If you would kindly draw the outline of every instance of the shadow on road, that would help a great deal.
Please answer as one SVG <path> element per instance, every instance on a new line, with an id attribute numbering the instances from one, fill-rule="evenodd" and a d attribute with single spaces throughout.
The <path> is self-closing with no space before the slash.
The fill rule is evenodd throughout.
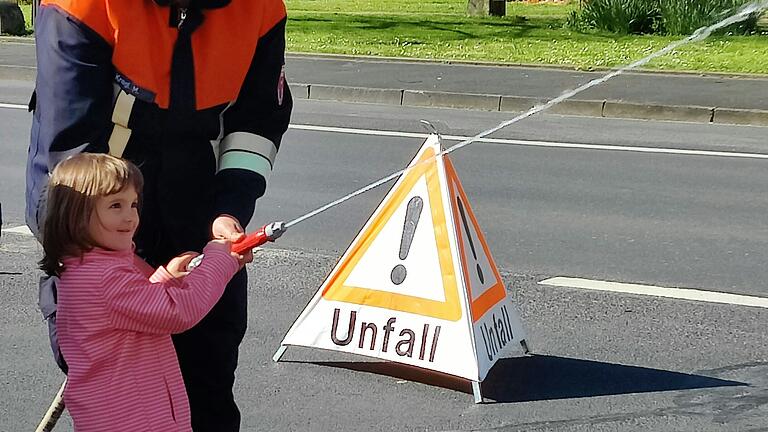
<path id="1" fill-rule="evenodd" d="M 748 386 L 745 383 L 709 377 L 641 367 L 545 355 L 533 355 L 525 357 L 502 359 L 497 362 L 482 384 L 483 397 L 499 402 L 521 402 L 654 392 L 736 386 Z M 410 366 L 386 362 L 311 362 L 314 364 L 384 375 L 471 394 L 471 384 L 463 379 Z"/>
<path id="2" fill-rule="evenodd" d="M 663 370 L 586 360 L 542 355 L 499 360 L 485 379 L 483 386 L 484 395 L 499 402 L 517 402 L 588 397 L 653 392 L 733 386 L 747 386 L 745 383 Z"/>

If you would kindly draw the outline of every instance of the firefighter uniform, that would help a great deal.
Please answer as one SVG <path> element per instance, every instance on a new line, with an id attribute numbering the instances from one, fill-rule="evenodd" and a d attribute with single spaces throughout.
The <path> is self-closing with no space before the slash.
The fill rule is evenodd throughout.
<path id="1" fill-rule="evenodd" d="M 185 10 L 170 4 L 168 0 L 43 0 L 36 23 L 38 73 L 31 106 L 34 111 L 27 170 L 27 224 L 38 235 L 46 211 L 44 196 L 49 173 L 58 162 L 77 152 L 107 152 L 134 161 L 145 175 L 141 222 L 136 238 L 137 253 L 153 265 L 165 264 L 171 257 L 188 250 L 199 250 L 209 240 L 212 220 L 222 214 L 234 216 L 244 227 L 250 221 L 257 199 L 263 195 L 283 135 L 289 122 L 293 102 L 284 75 L 285 29 L 286 15 L 283 0 L 192 0 Z M 194 431 L 238 431 L 240 416 L 232 394 L 238 349 L 246 328 L 246 274 L 243 270 L 233 278 L 221 300 L 204 320 L 188 332 L 173 337 L 190 401 Z"/>

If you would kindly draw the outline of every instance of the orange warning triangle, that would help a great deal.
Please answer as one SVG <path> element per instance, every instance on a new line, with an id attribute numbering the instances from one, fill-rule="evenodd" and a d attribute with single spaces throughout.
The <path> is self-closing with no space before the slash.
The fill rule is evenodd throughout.
<path id="1" fill-rule="evenodd" d="M 464 279 L 469 295 L 473 323 L 482 318 L 484 314 L 506 296 L 505 288 L 484 236 L 451 161 L 448 157 L 443 156 L 449 187 L 449 191 L 456 229 Z"/>
<path id="2" fill-rule="evenodd" d="M 411 169 L 398 181 L 382 202 L 328 279 L 322 293 L 324 299 L 388 309 L 453 321 L 459 320 L 462 316 L 457 277 L 453 262 L 449 233 L 438 169 L 438 160 L 434 157 L 440 145 L 425 145 L 410 164 Z M 442 283 L 442 287 L 429 287 L 433 291 L 439 292 L 438 296 L 419 295 L 420 288 L 427 288 L 422 285 L 412 291 L 392 290 L 393 286 L 385 286 L 390 281 L 381 281 L 379 286 L 363 286 L 359 283 L 350 283 L 350 275 L 367 254 L 371 254 L 371 248 L 389 222 L 403 226 L 402 220 L 391 220 L 398 209 L 403 214 L 403 206 L 409 206 L 405 199 L 413 196 L 416 189 L 426 189 L 426 197 L 420 196 L 428 210 L 420 217 L 431 218 L 431 223 L 417 225 L 423 243 L 435 242 L 425 248 L 436 252 L 433 264 L 437 281 L 432 279 L 431 284 Z M 397 248 L 390 248 L 392 256 L 397 256 Z M 431 227 L 431 233 L 424 234 L 426 227 Z"/>
<path id="3" fill-rule="evenodd" d="M 431 135 L 410 163 L 409 168 L 386 195 L 305 309 L 290 328 L 274 358 L 278 360 L 288 345 L 313 347 L 359 354 L 438 371 L 480 382 L 497 361 L 525 338 L 525 332 L 505 287 L 473 211 L 451 161 L 444 155 L 435 157 L 441 150 L 438 135 Z M 414 355 L 411 348 L 418 342 L 421 346 L 420 355 Z M 476 389 L 475 400 L 479 400 L 479 385 Z"/>

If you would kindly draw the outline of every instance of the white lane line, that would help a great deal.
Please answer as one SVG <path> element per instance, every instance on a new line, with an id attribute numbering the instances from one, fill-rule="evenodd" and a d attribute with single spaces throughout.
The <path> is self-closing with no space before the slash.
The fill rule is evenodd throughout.
<path id="1" fill-rule="evenodd" d="M 621 293 L 645 295 L 677 299 L 757 307 L 768 308 L 768 298 L 733 294 L 684 288 L 672 288 L 648 285 L 602 281 L 578 278 L 556 277 L 539 282 L 542 285 L 558 287 L 565 287 Z"/>
<path id="2" fill-rule="evenodd" d="M 26 225 L 21 225 L 23 226 L 19 226 L 12 228 L 2 229 L 2 232 L 17 234 L 28 236 L 33 236 L 32 232 L 30 230 Z"/>
<path id="3" fill-rule="evenodd" d="M 698 150 L 628 146 L 569 143 L 528 140 L 502 139 L 491 138 L 476 139 L 476 142 L 537 147 L 619 151 L 647 153 L 707 156 L 758 159 L 768 159 L 768 154 Z M 424 138 L 428 135 L 424 133 L 397 132 L 366 129 L 304 125 L 291 125 L 290 129 L 376 136 L 416 138 Z M 468 136 L 442 135 L 443 139 L 453 141 L 463 141 L 473 137 Z"/>
<path id="4" fill-rule="evenodd" d="M 292 129 L 301 130 L 316 131 L 336 133 L 342 133 L 359 135 L 378 136 L 396 137 L 415 138 L 424 138 L 429 135 L 425 133 L 419 133 L 365 129 L 354 128 L 336 127 L 324 126 L 291 124 L 289 127 Z M 443 136 L 444 140 L 448 138 L 448 136 Z"/>
<path id="5" fill-rule="evenodd" d="M 17 40 L 12 37 L 0 37 L 0 44 L 21 45 L 26 45 L 33 46 L 35 45 L 34 40 L 34 39 L 29 38 L 29 40 Z"/>
<path id="6" fill-rule="evenodd" d="M 768 159 L 768 154 L 698 150 L 628 146 L 568 143 L 530 140 L 524 140 L 489 138 L 476 139 L 477 142 L 535 147 L 580 149 L 608 151 L 619 151 L 643 153 L 669 154 L 735 158 Z M 295 124 L 291 124 L 288 128 L 299 130 L 374 136 L 380 136 L 425 139 L 429 134 L 406 132 L 351 128 L 322 126 Z M 473 138 L 469 136 L 443 135 L 443 139 L 453 141 L 462 141 Z M 0 103 L 0 108 L 19 109 L 28 110 L 27 105 Z"/>
<path id="7" fill-rule="evenodd" d="M 26 105 L 14 104 L 4 103 L 0 103 L 0 108 L 13 109 L 19 109 L 28 110 L 28 106 Z"/>

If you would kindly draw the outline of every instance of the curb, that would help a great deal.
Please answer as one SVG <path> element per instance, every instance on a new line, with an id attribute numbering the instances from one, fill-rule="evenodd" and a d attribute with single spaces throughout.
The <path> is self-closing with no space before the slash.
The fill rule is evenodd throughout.
<path id="1" fill-rule="evenodd" d="M 715 108 L 713 115 L 713 123 L 720 123 L 746 125 L 751 125 L 768 126 L 768 111 L 762 110 L 753 110 L 725 108 Z"/>
<path id="2" fill-rule="evenodd" d="M 489 111 L 514 112 L 524 112 L 539 104 L 546 103 L 545 99 L 529 97 L 394 89 L 352 87 L 317 84 L 290 84 L 292 94 L 298 99 L 321 100 L 423 107 L 456 108 Z M 552 114 L 593 117 L 703 123 L 760 126 L 768 127 L 768 110 L 691 106 L 653 105 L 610 100 L 590 100 L 568 99 L 552 107 L 548 112 Z"/>
<path id="3" fill-rule="evenodd" d="M 606 101 L 603 110 L 602 116 L 610 118 L 631 118 L 649 120 L 663 120 L 680 121 L 702 123 L 712 123 L 714 112 L 714 108 L 691 106 L 676 106 L 654 105 L 639 104 L 622 102 Z"/>
<path id="4" fill-rule="evenodd" d="M 296 99 L 324 100 L 406 106 L 467 109 L 502 112 L 523 112 L 548 101 L 542 98 L 485 94 L 462 93 L 397 89 L 357 87 L 319 84 L 290 83 L 290 89 Z M 619 100 L 590 100 L 568 99 L 550 108 L 547 112 L 551 114 L 574 116 L 667 121 L 756 126 L 768 127 L 768 110 L 717 107 L 658 105 L 640 104 Z M 35 67 L 0 65 L 0 79 L 34 81 L 36 74 Z"/>

